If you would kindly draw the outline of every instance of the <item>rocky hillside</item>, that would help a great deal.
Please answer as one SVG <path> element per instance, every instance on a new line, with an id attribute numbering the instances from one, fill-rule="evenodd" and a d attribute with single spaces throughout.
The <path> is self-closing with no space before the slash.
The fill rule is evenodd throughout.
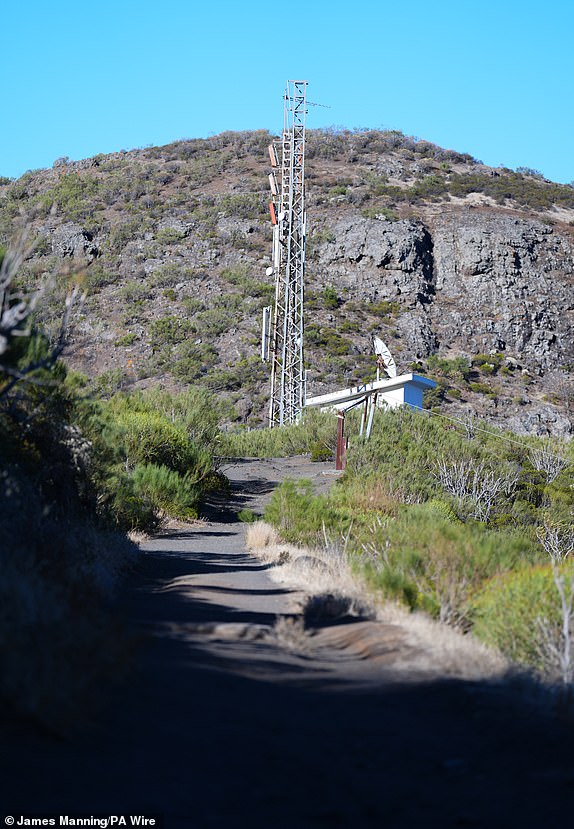
<path id="1" fill-rule="evenodd" d="M 308 248 L 306 341 L 310 395 L 374 376 L 371 336 L 378 332 L 388 344 L 401 370 L 417 369 L 437 378 L 440 384 L 427 403 L 454 415 L 472 410 L 519 432 L 569 434 L 574 406 L 574 187 L 545 181 L 535 170 L 490 169 L 470 157 L 391 131 L 330 132 L 309 132 L 307 164 Z M 255 425 L 264 416 L 268 369 L 259 362 L 260 309 L 272 301 L 273 287 L 264 274 L 270 262 L 271 233 L 267 210 L 267 132 L 223 133 L 223 135 L 71 162 L 60 158 L 50 170 L 31 171 L 15 182 L 0 178 L 0 240 L 6 244 L 24 222 L 36 243 L 23 278 L 32 283 L 45 274 L 57 272 L 61 294 L 66 273 L 81 273 L 90 294 L 74 333 L 68 359 L 103 391 L 160 381 L 170 386 L 200 382 L 230 399 L 230 417 Z M 58 315 L 57 292 L 41 311 L 48 326 Z"/>

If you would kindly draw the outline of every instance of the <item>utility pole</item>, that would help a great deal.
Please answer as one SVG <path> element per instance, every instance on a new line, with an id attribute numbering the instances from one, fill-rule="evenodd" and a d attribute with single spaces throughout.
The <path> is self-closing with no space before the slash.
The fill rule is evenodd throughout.
<path id="1" fill-rule="evenodd" d="M 303 346 L 303 329 L 305 246 L 306 223 L 304 178 L 305 150 L 306 81 L 288 81 L 284 96 L 284 125 L 282 137 L 268 147 L 272 169 L 269 178 L 272 200 L 269 206 L 273 228 L 272 265 L 266 273 L 275 277 L 275 307 L 264 310 L 262 356 L 271 362 L 269 426 L 283 425 L 295 422 L 299 419 L 305 404 L 305 380 Z"/>

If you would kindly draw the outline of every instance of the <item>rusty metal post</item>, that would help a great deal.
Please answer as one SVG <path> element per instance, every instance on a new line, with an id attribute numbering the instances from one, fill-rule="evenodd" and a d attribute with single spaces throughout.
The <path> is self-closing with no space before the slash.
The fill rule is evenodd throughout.
<path id="1" fill-rule="evenodd" d="M 336 470 L 344 470 L 346 465 L 346 442 L 344 434 L 345 412 L 338 412 L 337 415 L 338 420 L 337 425 L 337 439 L 336 462 Z"/>

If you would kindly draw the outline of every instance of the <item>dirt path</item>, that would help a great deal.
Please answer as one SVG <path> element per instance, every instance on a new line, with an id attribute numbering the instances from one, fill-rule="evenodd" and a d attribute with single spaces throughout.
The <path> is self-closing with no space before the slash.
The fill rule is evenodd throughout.
<path id="1" fill-rule="evenodd" d="M 273 829 L 308 827 L 559 827 L 574 806 L 574 761 L 571 754 L 572 727 L 531 712 L 506 690 L 485 683 L 453 681 L 403 682 L 393 675 L 393 661 L 402 648 L 400 631 L 388 625 L 377 646 L 355 651 L 337 644 L 337 630 L 331 631 L 331 644 L 289 649 L 275 632 L 277 618 L 294 614 L 300 596 L 270 580 L 267 567 L 244 553 L 243 526 L 233 520 L 233 511 L 245 505 L 257 509 L 285 474 L 313 476 L 321 487 L 329 484 L 321 466 L 299 460 L 232 464 L 226 471 L 233 481 L 233 507 L 204 526 L 174 528 L 144 545 L 145 557 L 139 578 L 126 597 L 126 612 L 144 641 L 137 669 L 127 684 L 114 691 L 96 726 L 66 741 L 31 735 L 23 736 L 0 757 L 3 811 L 78 811 L 86 814 L 131 812 L 164 814 L 166 827 L 241 827 Z"/>

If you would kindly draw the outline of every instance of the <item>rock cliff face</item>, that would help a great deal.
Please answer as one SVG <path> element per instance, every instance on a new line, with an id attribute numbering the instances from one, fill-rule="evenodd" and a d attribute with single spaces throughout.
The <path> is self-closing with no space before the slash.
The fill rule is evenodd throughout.
<path id="1" fill-rule="evenodd" d="M 574 246 L 571 239 L 559 235 L 548 226 L 536 221 L 517 218 L 499 213 L 469 210 L 445 213 L 434 221 L 432 233 L 434 251 L 435 299 L 431 310 L 432 326 L 437 335 L 440 348 L 456 349 L 472 353 L 497 350 L 526 361 L 533 368 L 544 371 L 555 369 L 573 360 L 574 286 Z"/>
<path id="2" fill-rule="evenodd" d="M 527 362 L 531 369 L 547 372 L 573 360 L 574 286 L 574 244 L 544 224 L 486 210 L 449 210 L 431 220 L 428 227 L 413 221 L 390 221 L 357 216 L 339 221 L 331 227 L 334 240 L 322 248 L 318 263 L 338 287 L 347 289 L 350 295 L 375 301 L 381 299 L 399 303 L 403 310 L 398 321 L 398 329 L 414 357 L 424 358 L 437 351 L 471 355 L 492 351 L 503 352 Z"/>

